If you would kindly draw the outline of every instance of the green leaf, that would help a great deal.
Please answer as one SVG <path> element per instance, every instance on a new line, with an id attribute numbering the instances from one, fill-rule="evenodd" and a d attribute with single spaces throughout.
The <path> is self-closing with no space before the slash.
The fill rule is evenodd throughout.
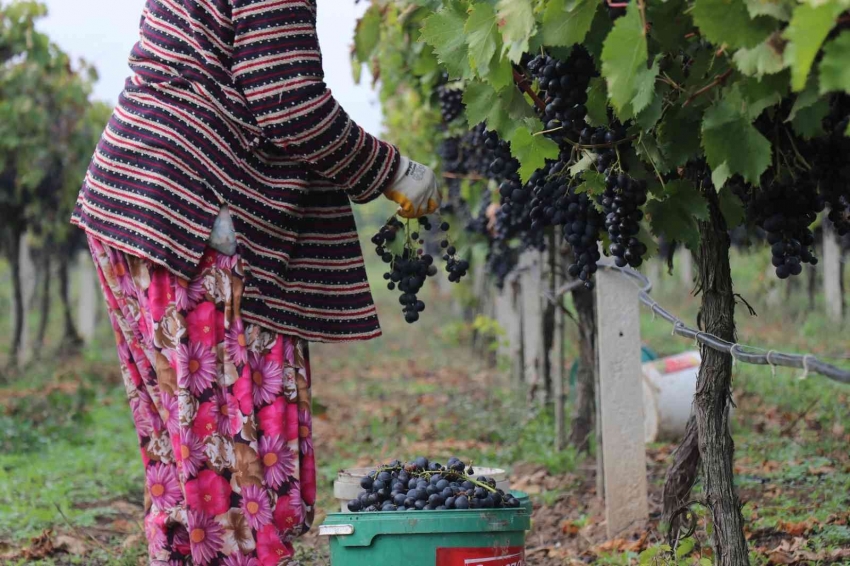
<path id="1" fill-rule="evenodd" d="M 683 37 L 693 31 L 693 23 L 686 11 L 689 7 L 684 0 L 667 0 L 660 2 L 646 2 L 647 20 L 651 22 L 666 22 L 662 25 L 652 25 L 648 35 L 659 44 L 661 51 L 677 53 L 682 47 Z"/>
<path id="2" fill-rule="evenodd" d="M 438 59 L 454 79 L 468 76 L 471 72 L 468 61 L 468 51 L 465 34 L 466 13 L 459 4 L 451 2 L 425 20 L 422 29 L 421 36 L 424 41 L 432 46 Z"/>
<path id="3" fill-rule="evenodd" d="M 696 249 L 699 243 L 699 234 L 697 220 L 707 220 L 709 215 L 707 202 L 692 184 L 683 180 L 676 180 L 667 184 L 665 188 L 666 199 L 660 200 L 650 200 L 645 207 L 654 235 L 665 238 L 669 241 L 677 241 L 685 243 L 690 249 Z"/>
<path id="4" fill-rule="evenodd" d="M 615 109 L 620 112 L 631 106 L 639 90 L 646 85 L 648 75 L 646 67 L 648 53 L 646 39 L 637 2 L 631 2 L 625 15 L 617 20 L 613 29 L 605 41 L 601 57 L 602 65 L 602 74 L 606 80 L 610 99 Z M 650 101 L 643 95 L 639 101 L 645 107 Z"/>
<path id="5" fill-rule="evenodd" d="M 635 120 L 640 127 L 645 131 L 652 129 L 661 117 L 663 113 L 663 97 L 659 91 L 659 95 L 654 97 L 652 103 L 636 116 Z"/>
<path id="6" fill-rule="evenodd" d="M 514 130 L 524 124 L 524 120 L 535 117 L 534 111 L 525 100 L 518 89 L 508 89 L 498 92 L 490 84 L 479 81 L 472 81 L 467 85 L 463 97 L 468 126 L 472 128 L 484 121 L 489 129 L 497 132 L 504 139 L 508 139 Z"/>
<path id="7" fill-rule="evenodd" d="M 818 98 L 813 104 L 804 108 L 798 110 L 791 122 L 792 127 L 797 134 L 805 139 L 810 139 L 825 134 L 822 121 L 826 118 L 830 111 L 829 101 L 824 98 Z"/>
<path id="8" fill-rule="evenodd" d="M 579 173 L 583 171 L 589 171 L 595 162 L 595 158 L 593 154 L 587 151 L 575 164 L 571 166 L 568 170 L 571 176 L 575 176 Z"/>
<path id="9" fill-rule="evenodd" d="M 603 194 L 606 189 L 605 177 L 600 173 L 590 170 L 586 170 L 582 175 L 583 182 L 575 188 L 574 192 L 578 194 L 586 192 L 589 196 L 598 196 Z"/>
<path id="10" fill-rule="evenodd" d="M 382 18 L 379 6 L 373 4 L 357 23 L 355 34 L 355 52 L 360 63 L 368 62 L 378 44 L 380 37 Z"/>
<path id="11" fill-rule="evenodd" d="M 719 201 L 719 205 L 728 229 L 732 229 L 740 225 L 745 219 L 745 209 L 743 204 L 739 197 L 737 197 L 729 186 L 725 186 L 718 192 Z"/>
<path id="12" fill-rule="evenodd" d="M 792 70 L 792 87 L 794 91 L 801 91 L 805 86 L 809 72 L 817 54 L 820 50 L 822 44 L 835 24 L 836 17 L 844 10 L 837 0 L 827 0 L 826 2 L 815 5 L 808 3 L 799 4 L 794 11 L 793 16 L 783 35 L 788 41 L 784 54 L 785 62 Z"/>
<path id="13" fill-rule="evenodd" d="M 736 66 L 743 74 L 760 78 L 767 74 L 774 74 L 779 72 L 785 68 L 785 64 L 782 56 L 781 47 L 777 34 L 773 34 L 767 40 L 752 48 L 740 48 L 733 56 L 733 60 Z"/>
<path id="14" fill-rule="evenodd" d="M 645 133 L 640 136 L 639 142 L 635 146 L 635 152 L 645 163 L 649 165 L 654 174 L 656 170 L 662 175 L 670 171 L 672 167 L 667 161 L 661 152 L 656 138 L 650 134 Z"/>
<path id="15" fill-rule="evenodd" d="M 498 92 L 489 84 L 479 81 L 473 81 L 469 83 L 464 91 L 463 98 L 468 125 L 470 129 L 475 127 L 482 122 L 488 122 L 492 119 L 499 113 L 504 113 L 500 107 Z"/>
<path id="16" fill-rule="evenodd" d="M 818 87 L 817 80 L 811 77 L 805 89 L 797 95 L 786 122 L 793 121 L 797 114 L 802 110 L 811 106 L 816 103 L 819 99 Z"/>
<path id="17" fill-rule="evenodd" d="M 850 137 L 850 124 L 848 124 L 848 126 L 845 132 L 845 136 Z"/>
<path id="18" fill-rule="evenodd" d="M 524 53 L 528 51 L 530 38 L 533 34 L 536 24 L 531 0 L 499 0 L 497 5 L 498 17 L 504 41 L 503 51 L 511 61 L 518 63 Z"/>
<path id="19" fill-rule="evenodd" d="M 658 139 L 661 150 L 670 164 L 675 167 L 683 165 L 697 154 L 700 150 L 700 138 L 699 133 L 701 118 L 700 110 L 691 106 L 683 107 L 677 105 L 670 109 L 658 127 Z"/>
<path id="20" fill-rule="evenodd" d="M 489 83 L 498 91 L 502 91 L 505 87 L 514 85 L 513 68 L 510 60 L 500 57 L 498 54 L 494 56 L 494 64 L 491 68 L 491 72 L 486 78 Z M 518 90 L 514 88 L 510 90 Z"/>
<path id="21" fill-rule="evenodd" d="M 542 34 L 544 43 L 549 46 L 569 46 L 582 43 L 591 27 L 593 19 L 601 0 L 549 0 L 542 18 Z"/>
<path id="22" fill-rule="evenodd" d="M 696 0 L 692 12 L 694 20 L 700 31 L 709 41 L 718 45 L 726 45 L 731 48 L 736 49 L 742 47 L 754 47 L 764 40 L 773 30 L 776 23 L 767 18 L 758 18 L 752 19 L 743 0 Z"/>
<path id="23" fill-rule="evenodd" d="M 607 125 L 609 121 L 607 111 L 607 91 L 604 79 L 600 77 L 591 78 L 587 92 L 587 100 L 586 104 L 587 112 L 586 121 L 591 126 L 598 126 Z"/>
<path id="24" fill-rule="evenodd" d="M 651 259 L 657 255 L 659 251 L 659 247 L 657 241 L 643 223 L 641 223 L 639 232 L 637 235 L 638 240 L 646 246 L 647 250 L 643 257 L 646 259 Z"/>
<path id="25" fill-rule="evenodd" d="M 636 78 L 635 85 L 636 92 L 632 102 L 632 110 L 636 116 L 653 102 L 656 92 L 655 82 L 659 71 L 659 60 L 656 60 L 650 69 L 640 68 Z"/>
<path id="26" fill-rule="evenodd" d="M 755 18 L 758 16 L 769 16 L 782 21 L 786 21 L 790 20 L 794 4 L 793 0 L 745 0 L 748 12 L 751 18 Z"/>
<path id="27" fill-rule="evenodd" d="M 850 93 L 850 31 L 843 31 L 840 35 L 825 45 L 823 51 L 823 57 L 819 66 L 820 86 L 821 94 L 833 91 L 844 91 Z"/>
<path id="28" fill-rule="evenodd" d="M 765 109 L 780 103 L 788 91 L 788 77 L 785 73 L 780 75 L 769 75 L 759 79 L 748 77 L 742 78 L 738 83 L 745 107 L 747 116 L 752 120 L 760 116 Z"/>
<path id="29" fill-rule="evenodd" d="M 730 176 L 736 173 L 741 174 L 747 182 L 758 186 L 760 177 L 770 164 L 771 158 L 771 143 L 752 125 L 747 106 L 737 84 L 727 91 L 724 97 L 720 98 L 706 111 L 702 125 L 702 144 L 708 162 L 713 171 L 712 180 L 719 190 Z"/>
<path id="30" fill-rule="evenodd" d="M 490 66 L 499 45 L 499 36 L 495 12 L 489 4 L 478 3 L 473 5 L 469 13 L 469 17 L 465 26 L 465 31 L 468 47 L 470 66 L 477 71 L 479 76 L 486 78 L 490 71 Z"/>
<path id="31" fill-rule="evenodd" d="M 535 135 L 526 127 L 517 127 L 509 139 L 511 146 L 511 153 L 521 164 L 519 174 L 524 184 L 535 171 L 543 167 L 547 159 L 557 159 L 560 151 L 558 145 L 553 141 L 541 135 Z"/>

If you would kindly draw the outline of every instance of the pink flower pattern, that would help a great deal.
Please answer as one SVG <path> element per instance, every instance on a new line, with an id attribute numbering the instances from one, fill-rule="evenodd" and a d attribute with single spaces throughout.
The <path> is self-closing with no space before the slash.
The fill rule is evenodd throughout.
<path id="1" fill-rule="evenodd" d="M 199 264 L 199 274 L 188 282 L 149 262 L 135 262 L 134 269 L 148 269 L 146 274 L 131 270 L 125 254 L 91 237 L 89 242 L 109 309 L 145 469 L 146 506 L 144 523 L 151 564 L 214 566 L 282 566 L 294 552 L 289 541 L 309 528 L 314 513 L 315 467 L 312 445 L 312 421 L 309 403 L 284 392 L 284 366 L 306 379 L 309 400 L 309 357 L 307 343 L 282 334 L 250 353 L 246 345 L 245 324 L 238 309 L 244 284 L 233 282 L 244 277 L 241 257 L 227 257 L 208 249 Z M 236 445 L 253 446 L 263 471 L 262 485 L 239 483 L 237 470 L 215 456 L 215 450 Z M 172 313 L 168 323 L 181 325 L 177 347 L 163 349 L 154 335 L 167 312 Z M 251 528 L 253 544 L 229 545 L 235 534 L 227 514 L 240 513 Z M 216 270 L 215 282 L 229 276 L 216 290 L 203 287 L 212 270 Z M 245 421 L 259 423 L 259 429 L 245 428 L 253 438 L 242 437 Z M 235 366 L 238 381 L 226 378 Z M 153 359 L 166 362 L 152 368 Z M 142 289 L 136 281 L 148 282 Z"/>
<path id="2" fill-rule="evenodd" d="M 296 456 L 280 436 L 265 436 L 260 440 L 259 449 L 259 455 L 264 467 L 264 475 L 266 481 L 272 489 L 276 490 L 283 484 L 288 481 L 288 477 L 294 473 Z"/>

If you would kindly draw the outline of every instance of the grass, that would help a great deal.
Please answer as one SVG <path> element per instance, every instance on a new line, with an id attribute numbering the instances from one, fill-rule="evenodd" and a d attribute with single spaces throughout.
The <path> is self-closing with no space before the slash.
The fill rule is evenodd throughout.
<path id="1" fill-rule="evenodd" d="M 524 391 L 474 356 L 463 340 L 470 335 L 448 309 L 449 299 L 430 292 L 426 314 L 416 328 L 403 324 L 395 296 L 380 290 L 376 293 L 386 336 L 374 342 L 313 347 L 320 509 L 333 510 L 332 482 L 341 468 L 424 453 L 437 459 L 460 454 L 482 466 L 506 467 L 522 478 L 541 468 L 548 477 L 565 479 L 539 487 L 534 539 L 565 537 L 557 525 L 572 497 L 593 498 L 581 470 L 593 466 L 571 450 L 553 451 L 554 415 L 549 407 L 528 407 Z M 102 323 L 95 341 L 79 357 L 52 359 L 62 328 L 52 325 L 41 357 L 0 389 L 0 551 L 19 548 L 48 528 L 88 540 L 87 555 L 60 554 L 16 564 L 78 564 L 130 566 L 144 554 L 137 517 L 131 511 L 141 502 L 142 470 L 109 328 Z M 801 527 L 810 552 L 823 552 L 850 547 L 847 514 L 850 490 L 848 388 L 814 376 L 800 381 L 800 371 L 740 365 L 735 368 L 735 413 L 736 469 L 755 561 L 764 563 L 767 547 Z M 813 312 L 803 291 L 796 289 L 786 300 L 784 287 L 764 276 L 766 262 L 759 255 L 734 257 L 735 288 L 760 314 L 751 318 L 742 305 L 737 314 L 740 341 L 767 349 L 846 355 L 848 334 L 827 321 L 820 296 Z M 685 321 L 695 322 L 699 303 L 676 276 L 665 276 L 652 294 Z M 670 326 L 644 311 L 641 320 L 642 339 L 659 354 L 667 355 L 694 348 L 688 341 L 670 336 Z M 322 564 L 326 559 L 324 547 L 310 536 L 298 547 L 307 564 Z M 637 553 L 617 550 L 596 553 L 596 564 L 628 564 Z M 583 529 L 599 521 L 592 509 L 575 509 Z M 380 270 L 369 266 L 374 289 L 383 289 Z M 0 326 L 9 324 L 8 309 L 0 307 Z M 575 353 L 573 328 L 566 347 L 571 358 Z M 778 287 L 780 302 L 767 301 Z M 554 515 L 554 529 L 543 526 Z M 0 365 L 6 346 L 0 343 Z"/>

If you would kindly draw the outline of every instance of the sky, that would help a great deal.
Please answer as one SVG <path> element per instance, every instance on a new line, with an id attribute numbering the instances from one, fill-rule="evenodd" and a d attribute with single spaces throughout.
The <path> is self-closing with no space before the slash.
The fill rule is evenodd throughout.
<path id="1" fill-rule="evenodd" d="M 72 57 L 85 59 L 98 69 L 100 79 L 95 89 L 95 97 L 114 104 L 130 71 L 127 65 L 128 56 L 138 37 L 139 18 L 146 0 L 41 0 L 47 5 L 49 13 L 39 28 Z M 318 28 L 323 53 L 326 81 L 336 98 L 353 119 L 370 133 L 379 134 L 381 130 L 381 114 L 376 94 L 369 87 L 370 80 L 365 71 L 361 85 L 355 85 L 351 72 L 349 54 L 357 18 L 368 6 L 367 1 L 356 5 L 350 0 L 318 0 Z"/>

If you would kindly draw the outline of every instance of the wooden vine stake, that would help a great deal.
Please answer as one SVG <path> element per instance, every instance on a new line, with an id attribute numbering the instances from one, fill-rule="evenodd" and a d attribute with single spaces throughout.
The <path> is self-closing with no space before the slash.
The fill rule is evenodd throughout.
<path id="1" fill-rule="evenodd" d="M 630 281 L 617 272 L 601 269 L 596 275 L 599 372 L 598 419 L 601 437 L 600 466 L 598 472 L 602 477 L 600 484 L 604 492 L 608 538 L 612 538 L 627 529 L 645 521 L 648 517 L 643 391 L 642 386 L 638 288 Z"/>

